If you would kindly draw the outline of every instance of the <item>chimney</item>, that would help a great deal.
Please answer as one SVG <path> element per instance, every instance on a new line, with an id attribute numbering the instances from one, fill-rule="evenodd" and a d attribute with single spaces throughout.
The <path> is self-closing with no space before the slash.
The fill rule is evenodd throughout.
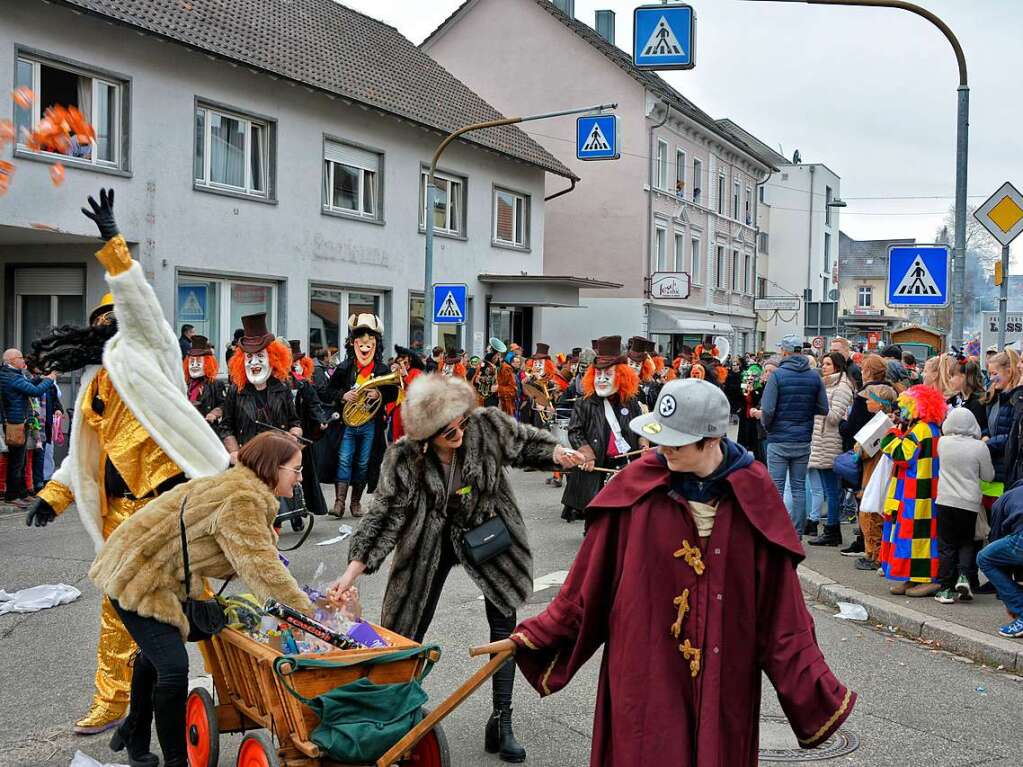
<path id="1" fill-rule="evenodd" d="M 611 10 L 598 10 L 595 14 L 595 28 L 598 34 L 613 45 L 615 42 L 615 13 Z"/>
<path id="2" fill-rule="evenodd" d="M 553 4 L 560 10 L 571 18 L 575 18 L 575 0 L 552 0 Z"/>

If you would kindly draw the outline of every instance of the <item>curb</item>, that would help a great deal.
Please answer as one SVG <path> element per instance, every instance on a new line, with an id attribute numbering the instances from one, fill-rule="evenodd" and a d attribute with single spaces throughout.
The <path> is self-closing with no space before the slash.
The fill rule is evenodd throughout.
<path id="1" fill-rule="evenodd" d="M 891 627 L 912 638 L 931 641 L 935 647 L 1014 673 L 1023 674 L 1023 643 L 987 634 L 972 628 L 953 623 L 845 586 L 822 574 L 799 564 L 797 571 L 803 592 L 818 602 L 834 606 L 840 601 L 861 605 L 867 610 L 869 621 Z"/>

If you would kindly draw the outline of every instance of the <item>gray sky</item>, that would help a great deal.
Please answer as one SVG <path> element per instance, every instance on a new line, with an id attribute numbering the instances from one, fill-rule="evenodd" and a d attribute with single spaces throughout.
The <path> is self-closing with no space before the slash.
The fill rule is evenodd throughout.
<path id="1" fill-rule="evenodd" d="M 690 0 L 697 13 L 697 67 L 691 71 L 661 73 L 672 85 L 714 117 L 729 117 L 789 157 L 798 147 L 805 162 L 823 162 L 842 177 L 841 195 L 850 205 L 841 211 L 841 228 L 856 239 L 914 237 L 929 243 L 954 197 L 954 177 L 957 70 L 952 49 L 938 30 L 923 19 L 900 10 L 814 6 L 804 4 L 734 0 Z M 1023 16 L 1023 0 L 917 0 L 947 22 L 963 44 L 969 69 L 971 100 L 969 195 L 978 206 L 1007 179 L 1023 190 L 1023 80 L 1018 52 Z M 418 45 L 462 0 L 341 0 L 347 5 L 392 24 Z M 631 50 L 632 8 L 642 3 L 613 0 L 576 0 L 576 17 L 592 25 L 595 9 L 615 10 L 617 45 Z M 1014 243 L 1014 260 L 1023 254 L 1023 236 Z"/>

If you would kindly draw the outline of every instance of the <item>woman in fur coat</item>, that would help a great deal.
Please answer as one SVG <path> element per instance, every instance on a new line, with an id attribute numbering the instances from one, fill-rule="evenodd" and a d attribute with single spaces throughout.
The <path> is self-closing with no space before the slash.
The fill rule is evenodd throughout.
<path id="1" fill-rule="evenodd" d="M 392 445 L 386 453 L 371 508 L 352 539 L 347 570 L 330 591 L 339 601 L 361 574 L 375 572 L 391 552 L 395 552 L 382 605 L 381 625 L 421 643 L 429 627 L 450 569 L 460 564 L 483 594 L 492 641 L 509 635 L 516 622 L 516 610 L 533 591 L 532 559 L 525 525 L 503 468 L 509 466 L 551 469 L 555 462 L 566 468 L 582 463 L 582 455 L 560 447 L 550 433 L 517 422 L 497 408 L 478 408 L 475 389 L 462 378 L 431 374 L 418 376 L 408 389 L 403 405 L 405 436 Z M 526 758 L 511 729 L 511 702 L 515 670 L 509 663 L 493 677 L 494 712 L 486 726 L 486 750 L 506 761 L 519 762 Z M 473 564 L 465 552 L 464 535 L 495 517 L 507 527 L 511 546 L 482 563 Z"/>
<path id="2" fill-rule="evenodd" d="M 218 475 L 192 480 L 164 493 L 120 524 L 109 538 L 89 571 L 89 576 L 108 599 L 139 648 L 132 676 L 129 715 L 117 730 L 110 744 L 113 751 L 127 750 L 132 767 L 156 767 L 158 760 L 149 750 L 153 718 L 166 767 L 186 767 L 186 702 L 188 690 L 188 657 L 185 646 L 190 626 L 181 605 L 187 596 L 202 598 L 205 577 L 224 579 L 239 575 L 260 601 L 271 597 L 301 611 L 311 611 L 310 602 L 278 557 L 272 525 L 278 510 L 278 497 L 290 497 L 302 476 L 302 453 L 293 438 L 270 431 L 254 438 L 239 450 L 238 465 Z M 191 581 L 185 589 L 180 526 L 182 512 L 189 555 Z"/>

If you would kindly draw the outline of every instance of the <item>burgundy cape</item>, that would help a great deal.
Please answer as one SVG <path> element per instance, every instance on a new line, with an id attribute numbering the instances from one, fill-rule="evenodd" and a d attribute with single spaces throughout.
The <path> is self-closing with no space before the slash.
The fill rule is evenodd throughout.
<path id="1" fill-rule="evenodd" d="M 544 612 L 520 624 L 513 635 L 518 667 L 542 697 L 560 690 L 603 643 L 604 647 L 596 702 L 591 767 L 633 767 L 647 763 L 681 767 L 755 767 L 757 763 L 762 671 L 769 677 L 802 748 L 813 748 L 831 736 L 850 714 L 857 696 L 835 678 L 821 654 L 795 571 L 804 554 L 785 509 L 764 467 L 756 462 L 727 476 L 731 492 L 721 499 L 711 536 L 701 543 L 685 500 L 670 490 L 670 473 L 652 451 L 617 475 L 588 506 L 589 529 L 564 586 Z"/>

